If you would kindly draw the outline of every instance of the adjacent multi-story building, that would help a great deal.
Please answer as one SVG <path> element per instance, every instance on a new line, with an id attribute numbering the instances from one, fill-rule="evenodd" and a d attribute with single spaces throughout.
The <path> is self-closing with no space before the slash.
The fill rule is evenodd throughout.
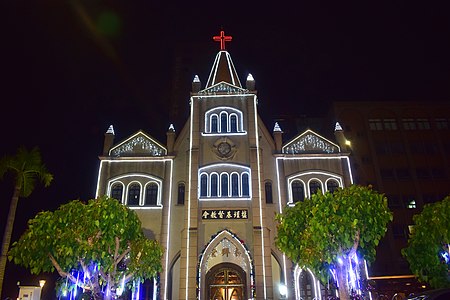
<path id="1" fill-rule="evenodd" d="M 377 251 L 377 261 L 371 268 L 371 275 L 379 277 L 386 276 L 411 275 L 408 264 L 401 254 L 401 249 L 407 246 L 407 240 L 412 224 L 412 216 L 419 213 L 425 204 L 431 203 L 441 200 L 450 193 L 450 157 L 447 151 L 450 147 L 450 106 L 447 102 L 419 101 L 337 101 L 331 105 L 331 120 L 339 120 L 347 138 L 351 143 L 351 158 L 356 184 L 373 185 L 375 189 L 386 194 L 390 208 L 395 215 L 385 238 L 381 241 Z"/>

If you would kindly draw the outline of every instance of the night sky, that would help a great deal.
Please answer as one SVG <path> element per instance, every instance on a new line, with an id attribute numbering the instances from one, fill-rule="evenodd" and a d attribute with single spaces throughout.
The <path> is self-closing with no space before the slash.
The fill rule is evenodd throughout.
<path id="1" fill-rule="evenodd" d="M 38 185 L 31 198 L 20 200 L 13 239 L 17 240 L 26 228 L 26 221 L 42 210 L 54 210 L 61 204 L 74 199 L 86 200 L 94 197 L 99 155 L 102 149 L 104 132 L 113 123 L 117 143 L 141 128 L 164 144 L 167 127 L 173 122 L 178 133 L 187 118 L 190 87 L 194 75 L 198 74 L 204 86 L 219 45 L 211 39 L 223 28 L 234 40 L 227 45 L 242 83 L 250 72 L 255 79 L 259 98 L 259 110 L 270 130 L 273 118 L 284 115 L 323 115 L 332 100 L 399 100 L 450 101 L 450 24 L 448 7 L 433 2 L 393 1 L 374 1 L 371 5 L 364 1 L 319 1 L 292 1 L 295 5 L 238 1 L 204 1 L 96 0 L 73 1 L 53 0 L 5 0 L 0 7 L 0 69 L 1 75 L 0 88 L 0 155 L 13 154 L 20 145 L 40 147 L 44 162 L 56 179 L 47 190 Z M 3 296 L 17 297 L 16 282 L 38 284 L 36 277 L 28 278 L 28 271 L 8 263 Z M 3 206 L 0 216 L 2 234 L 12 190 L 12 183 L 5 179 L 0 185 L 0 199 Z M 178 76 L 179 84 L 174 88 L 174 63 L 186 47 L 193 50 Z M 173 99 L 175 89 L 179 98 Z"/>

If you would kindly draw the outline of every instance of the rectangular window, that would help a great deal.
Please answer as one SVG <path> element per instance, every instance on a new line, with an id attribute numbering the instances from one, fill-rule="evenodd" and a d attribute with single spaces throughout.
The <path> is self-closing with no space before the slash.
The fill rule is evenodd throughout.
<path id="1" fill-rule="evenodd" d="M 397 130 L 397 123 L 395 119 L 384 119 L 383 121 L 385 130 Z"/>
<path id="2" fill-rule="evenodd" d="M 450 129 L 449 128 L 449 121 L 447 119 L 443 118 L 436 118 L 435 120 L 436 128 L 440 130 Z"/>
<path id="3" fill-rule="evenodd" d="M 430 124 L 428 119 L 422 118 L 421 119 L 417 119 L 417 126 L 419 130 L 429 130 L 430 128 Z"/>
<path id="4" fill-rule="evenodd" d="M 435 179 L 445 179 L 446 177 L 446 172 L 444 168 L 433 168 L 431 169 L 432 177 Z"/>
<path id="5" fill-rule="evenodd" d="M 369 119 L 369 126 L 370 130 L 374 131 L 378 131 L 383 130 L 383 125 L 381 119 Z"/>
<path id="6" fill-rule="evenodd" d="M 394 238 L 399 239 L 405 239 L 406 237 L 405 229 L 404 226 L 396 224 L 392 226 L 393 232 L 393 234 Z"/>
<path id="7" fill-rule="evenodd" d="M 410 119 L 411 118 L 407 119 L 402 119 L 403 127 L 404 130 L 416 130 L 416 125 L 414 119 Z"/>

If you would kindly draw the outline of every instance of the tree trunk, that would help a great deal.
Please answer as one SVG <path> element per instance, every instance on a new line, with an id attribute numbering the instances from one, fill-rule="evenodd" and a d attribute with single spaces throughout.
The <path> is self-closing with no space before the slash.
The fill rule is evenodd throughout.
<path id="1" fill-rule="evenodd" d="M 339 299 L 342 300 L 350 300 L 349 287 L 348 288 L 347 275 L 347 259 L 346 261 L 345 259 L 343 264 L 338 264 L 336 271 L 336 273 L 338 281 L 339 288 L 338 289 L 339 295 Z"/>
<path id="2" fill-rule="evenodd" d="M 9 250 L 13 229 L 14 221 L 20 193 L 20 186 L 15 185 L 14 193 L 11 199 L 7 221 L 4 231 L 0 261 L 0 298 L 2 294 L 2 289 L 4 278 L 7 260 L 7 254 Z"/>

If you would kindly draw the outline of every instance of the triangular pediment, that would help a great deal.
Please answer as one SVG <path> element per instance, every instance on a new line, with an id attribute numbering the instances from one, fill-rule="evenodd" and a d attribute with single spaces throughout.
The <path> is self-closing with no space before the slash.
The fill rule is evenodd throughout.
<path id="1" fill-rule="evenodd" d="M 115 146 L 109 151 L 109 155 L 116 157 L 149 156 L 163 156 L 167 154 L 167 149 L 160 143 L 142 131 L 138 131 L 138 132 L 128 138 L 122 142 Z"/>
<path id="2" fill-rule="evenodd" d="M 288 154 L 323 154 L 340 153 L 340 147 L 336 144 L 323 137 L 311 130 L 307 130 L 293 139 L 282 147 L 282 152 Z"/>
<path id="3" fill-rule="evenodd" d="M 208 95 L 215 94 L 243 94 L 248 92 L 248 90 L 241 88 L 226 82 L 222 81 L 214 85 L 199 92 L 199 94 L 204 94 Z"/>

